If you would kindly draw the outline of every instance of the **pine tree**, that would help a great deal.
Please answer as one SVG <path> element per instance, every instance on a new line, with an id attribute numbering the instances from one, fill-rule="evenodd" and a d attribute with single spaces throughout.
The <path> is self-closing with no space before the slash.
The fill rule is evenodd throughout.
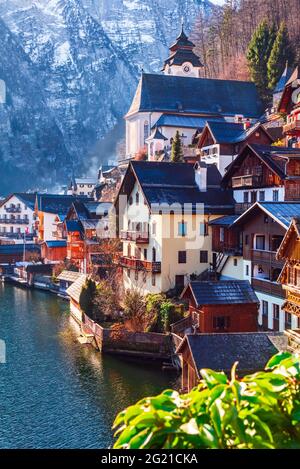
<path id="1" fill-rule="evenodd" d="M 267 66 L 268 72 L 268 85 L 270 90 L 274 90 L 284 70 L 285 65 L 287 61 L 291 64 L 293 63 L 293 53 L 289 39 L 288 30 L 285 23 L 281 23 L 280 27 L 277 33 L 276 37 L 269 59 Z"/>
<path id="2" fill-rule="evenodd" d="M 183 157 L 182 144 L 180 136 L 179 131 L 177 131 L 174 139 L 172 145 L 171 158 L 172 162 L 182 162 L 184 161 Z"/>
<path id="3" fill-rule="evenodd" d="M 270 26 L 268 25 L 267 21 L 263 20 L 253 34 L 253 35 L 249 45 L 247 55 L 248 65 L 251 77 L 257 87 L 262 99 L 265 103 L 268 101 L 270 94 L 269 95 L 268 78 L 268 63 L 275 39 L 276 35 L 274 25 Z"/>

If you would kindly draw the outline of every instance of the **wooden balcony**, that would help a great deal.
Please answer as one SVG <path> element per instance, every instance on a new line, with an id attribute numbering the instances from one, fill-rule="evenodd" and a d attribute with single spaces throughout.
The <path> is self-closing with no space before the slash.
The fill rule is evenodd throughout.
<path id="1" fill-rule="evenodd" d="M 20 219 L 14 218 L 0 218 L 0 223 L 5 224 L 24 224 L 28 225 L 29 223 L 29 219 L 25 218 Z"/>
<path id="2" fill-rule="evenodd" d="M 148 232 L 130 231 L 122 231 L 121 234 L 121 240 L 124 241 L 128 241 L 135 242 L 138 244 L 149 244 L 149 234 Z"/>
<path id="3" fill-rule="evenodd" d="M 122 256 L 115 258 L 114 261 L 116 263 L 121 267 L 135 270 L 139 270 L 148 272 L 157 273 L 161 273 L 161 262 L 153 262 L 140 260 L 136 258 L 131 258 L 123 256 Z"/>
<path id="4" fill-rule="evenodd" d="M 300 133 L 300 120 L 295 120 L 291 122 L 289 122 L 283 126 L 283 132 L 286 134 Z"/>
<path id="5" fill-rule="evenodd" d="M 261 185 L 262 179 L 261 181 L 261 176 L 255 175 L 243 175 L 245 176 L 233 177 L 232 180 L 232 188 L 253 187 L 260 187 Z"/>
<path id="6" fill-rule="evenodd" d="M 278 261 L 276 258 L 276 251 L 258 250 L 253 249 L 251 259 L 253 263 L 258 264 L 267 264 L 272 267 L 275 268 L 283 268 L 284 262 L 282 261 Z"/>
<path id="7" fill-rule="evenodd" d="M 6 206 L 4 207 L 6 211 L 6 212 L 11 213 L 21 213 L 22 210 L 21 207 L 13 206 Z"/>
<path id="8" fill-rule="evenodd" d="M 275 282 L 272 282 L 268 280 L 264 279 L 252 278 L 252 286 L 256 291 L 264 293 L 269 295 L 274 296 L 285 299 L 285 293 L 281 285 Z"/>
<path id="9" fill-rule="evenodd" d="M 230 243 L 223 243 L 219 241 L 217 241 L 213 239 L 212 246 L 212 251 L 215 252 L 223 253 L 232 256 L 242 256 L 243 252 L 243 246 L 235 245 L 234 245 Z"/>

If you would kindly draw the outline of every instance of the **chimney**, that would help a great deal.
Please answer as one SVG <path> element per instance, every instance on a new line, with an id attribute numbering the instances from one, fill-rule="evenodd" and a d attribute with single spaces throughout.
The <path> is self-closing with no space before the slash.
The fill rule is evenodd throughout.
<path id="1" fill-rule="evenodd" d="M 207 167 L 200 167 L 202 166 L 198 163 L 197 162 L 194 168 L 195 172 L 195 181 L 198 187 L 201 192 L 206 192 L 207 190 Z"/>

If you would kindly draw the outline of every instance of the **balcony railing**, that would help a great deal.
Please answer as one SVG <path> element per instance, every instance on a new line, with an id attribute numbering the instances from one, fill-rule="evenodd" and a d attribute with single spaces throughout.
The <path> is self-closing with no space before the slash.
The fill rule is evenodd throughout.
<path id="1" fill-rule="evenodd" d="M 219 252 L 234 256 L 241 256 L 243 253 L 243 246 L 235 245 L 234 247 L 232 244 L 228 243 L 224 243 L 213 240 L 212 246 L 212 250 L 215 252 Z"/>
<path id="2" fill-rule="evenodd" d="M 24 239 L 24 233 L 16 233 L 6 232 L 0 231 L 0 237 L 17 240 Z M 29 234 L 25 234 L 25 239 L 28 240 L 33 240 L 33 239 L 36 235 L 31 233 Z"/>
<path id="3" fill-rule="evenodd" d="M 149 234 L 148 232 L 130 231 L 122 231 L 121 234 L 121 239 L 124 241 L 128 241 L 135 242 L 138 244 L 148 244 L 149 242 Z"/>
<path id="4" fill-rule="evenodd" d="M 266 263 L 274 267 L 282 268 L 284 264 L 282 261 L 278 261 L 276 258 L 276 251 L 261 250 L 257 250 L 253 249 L 252 252 L 252 262 L 257 264 Z"/>
<path id="5" fill-rule="evenodd" d="M 7 207 L 9 206 L 6 206 L 4 207 L 7 212 L 10 213 L 21 213 L 21 209 L 22 211 L 21 207 L 11 206 Z"/>
<path id="6" fill-rule="evenodd" d="M 261 176 L 255 175 L 246 175 L 242 176 L 234 177 L 232 179 L 232 186 L 233 188 L 244 187 L 257 187 L 261 185 Z"/>
<path id="7" fill-rule="evenodd" d="M 285 293 L 281 285 L 275 282 L 271 282 L 271 281 L 266 279 L 262 279 L 252 278 L 252 287 L 257 291 L 274 296 L 281 298 L 285 298 Z"/>
<path id="8" fill-rule="evenodd" d="M 118 263 L 121 267 L 130 269 L 139 270 L 155 273 L 161 273 L 161 262 L 153 262 L 140 260 L 135 258 L 131 258 L 123 256 L 121 256 L 113 261 Z"/>
<path id="9" fill-rule="evenodd" d="M 300 132 L 300 121 L 298 120 L 294 120 L 296 121 L 289 122 L 283 126 L 283 132 L 286 133 Z"/>
<path id="10" fill-rule="evenodd" d="M 29 219 L 25 218 L 24 219 L 10 218 L 0 218 L 0 223 L 5 224 L 29 224 Z"/>

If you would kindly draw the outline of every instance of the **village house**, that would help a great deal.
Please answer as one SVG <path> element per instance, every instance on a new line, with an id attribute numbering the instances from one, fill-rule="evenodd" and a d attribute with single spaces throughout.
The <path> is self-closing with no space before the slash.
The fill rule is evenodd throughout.
<path id="1" fill-rule="evenodd" d="M 285 125 L 283 127 L 283 131 L 286 141 L 287 146 L 296 148 L 300 148 L 300 69 L 298 65 L 287 82 L 284 89 L 278 108 L 279 112 L 287 116 Z"/>
<path id="2" fill-rule="evenodd" d="M 182 368 L 182 392 L 189 392 L 196 387 L 201 379 L 201 370 L 206 369 L 210 369 L 219 372 L 225 372 L 229 379 L 233 364 L 238 362 L 237 373 L 240 377 L 263 370 L 270 359 L 278 352 L 286 349 L 287 345 L 285 338 L 281 334 L 271 333 L 232 333 L 230 334 L 201 334 L 187 335 L 177 349 L 177 353 L 181 356 Z"/>
<path id="3" fill-rule="evenodd" d="M 80 272 L 64 270 L 61 274 L 58 275 L 57 280 L 59 284 L 59 289 L 58 291 L 59 295 L 65 298 L 68 298 L 67 290 L 74 282 L 83 276 Z"/>
<path id="4" fill-rule="evenodd" d="M 61 239 L 63 240 L 58 240 L 46 241 L 42 242 L 41 247 L 41 256 L 43 260 L 46 264 L 49 263 L 59 263 L 65 260 L 67 256 L 67 244 L 66 240 Z"/>
<path id="5" fill-rule="evenodd" d="M 80 297 L 83 287 L 85 284 L 88 277 L 84 274 L 81 274 L 69 287 L 66 291 L 66 293 L 70 299 L 70 315 L 77 325 L 81 328 L 83 321 L 83 313 L 80 306 Z"/>
<path id="6" fill-rule="evenodd" d="M 208 231 L 208 222 L 223 215 L 234 213 L 234 203 L 230 191 L 223 191 L 220 187 L 220 174 L 215 166 L 200 164 L 149 162 L 131 161 L 116 199 L 115 204 L 119 235 L 123 243 L 123 254 L 116 259 L 118 266 L 123 269 L 123 281 L 125 289 L 138 289 L 144 294 L 166 292 L 173 289 L 180 294 L 192 275 L 198 275 L 209 269 L 211 261 L 211 237 Z"/>
<path id="7" fill-rule="evenodd" d="M 67 250 L 66 257 L 84 273 L 90 272 L 97 264 L 100 270 L 106 263 L 104 258 L 104 252 L 103 243 L 110 238 L 109 223 L 109 214 L 113 204 L 107 203 L 76 201 L 70 207 L 63 223 L 63 232 L 65 232 L 67 237 Z"/>
<path id="8" fill-rule="evenodd" d="M 199 58 L 194 51 L 194 45 L 188 38 L 182 29 L 181 33 L 170 49 L 170 56 L 166 61 L 163 68 L 163 74 L 149 74 L 143 72 L 130 108 L 125 118 L 126 122 L 126 159 L 132 159 L 142 149 L 147 146 L 149 159 L 154 160 L 165 152 L 169 153 L 176 130 L 180 134 L 184 152 L 189 152 L 195 133 L 203 130 L 207 120 L 217 119 L 232 122 L 244 122 L 255 123 L 263 113 L 263 107 L 256 88 L 252 82 L 201 78 L 203 66 Z"/>
<path id="9" fill-rule="evenodd" d="M 68 195 L 79 196 L 84 196 L 90 198 L 92 198 L 97 182 L 96 178 L 91 177 L 88 177 L 84 178 L 73 178 L 70 183 L 68 190 Z"/>
<path id="10" fill-rule="evenodd" d="M 15 243 L 23 243 L 25 237 L 25 240 L 32 240 L 35 235 L 34 222 L 34 209 L 36 194 L 32 193 L 14 193 L 9 196 L 0 203 L 0 240 L 9 240 Z"/>
<path id="11" fill-rule="evenodd" d="M 16 262 L 29 261 L 33 259 L 40 259 L 41 250 L 39 245 L 31 243 L 26 244 L 16 244 L 0 245 L 0 265 L 9 264 L 15 264 Z"/>
<path id="12" fill-rule="evenodd" d="M 268 130 L 259 122 L 253 126 L 249 123 L 234 123 L 215 120 L 217 121 L 208 121 L 203 131 L 199 136 L 197 146 L 200 151 L 200 160 L 208 164 L 215 164 L 223 177 L 227 167 L 231 164 L 246 145 L 252 143 L 256 144 L 271 145 L 274 141 L 272 136 L 268 132 Z"/>
<path id="13" fill-rule="evenodd" d="M 61 233 L 58 232 L 58 227 L 64 220 L 72 203 L 77 200 L 81 200 L 83 196 L 76 197 L 72 195 L 65 195 L 49 194 L 37 194 L 35 202 L 35 216 L 36 218 L 35 227 L 38 233 L 38 242 L 53 241 L 61 238 Z"/>
<path id="14" fill-rule="evenodd" d="M 235 280 L 229 281 L 216 281 L 212 282 L 198 281 L 194 281 L 187 285 L 182 294 L 181 299 L 188 300 L 190 317 L 194 332 L 201 333 L 210 333 L 253 332 L 258 331 L 258 313 L 259 301 L 248 281 Z M 173 332 L 177 333 L 181 331 L 173 329 Z"/>
<path id="15" fill-rule="evenodd" d="M 288 328 L 286 332 L 289 339 L 289 348 L 298 352 L 300 351 L 300 217 L 293 219 L 277 252 L 277 260 L 285 262 L 282 272 L 278 280 L 282 285 L 285 292 L 285 301 L 282 308 L 286 317 L 285 322 L 290 325 L 294 322 L 295 329 Z"/>
<path id="16" fill-rule="evenodd" d="M 212 231 L 212 249 L 217 263 L 214 267 L 218 273 L 218 278 L 225 279 L 249 280 L 260 302 L 259 319 L 259 325 L 265 330 L 283 331 L 287 329 L 294 329 L 298 326 L 296 319 L 285 315 L 283 308 L 285 295 L 281 286 L 277 282 L 284 263 L 276 258 L 277 251 L 285 235 L 291 221 L 294 216 L 300 215 L 300 203 L 292 202 L 257 202 L 241 215 L 212 221 L 209 226 Z"/>
<path id="17" fill-rule="evenodd" d="M 296 149 L 287 147 L 278 147 L 254 144 L 247 145 L 229 167 L 222 180 L 222 186 L 228 189 L 232 189 L 236 205 L 236 212 L 241 213 L 246 210 L 257 201 L 262 202 L 267 202 L 300 201 L 300 149 Z"/>

